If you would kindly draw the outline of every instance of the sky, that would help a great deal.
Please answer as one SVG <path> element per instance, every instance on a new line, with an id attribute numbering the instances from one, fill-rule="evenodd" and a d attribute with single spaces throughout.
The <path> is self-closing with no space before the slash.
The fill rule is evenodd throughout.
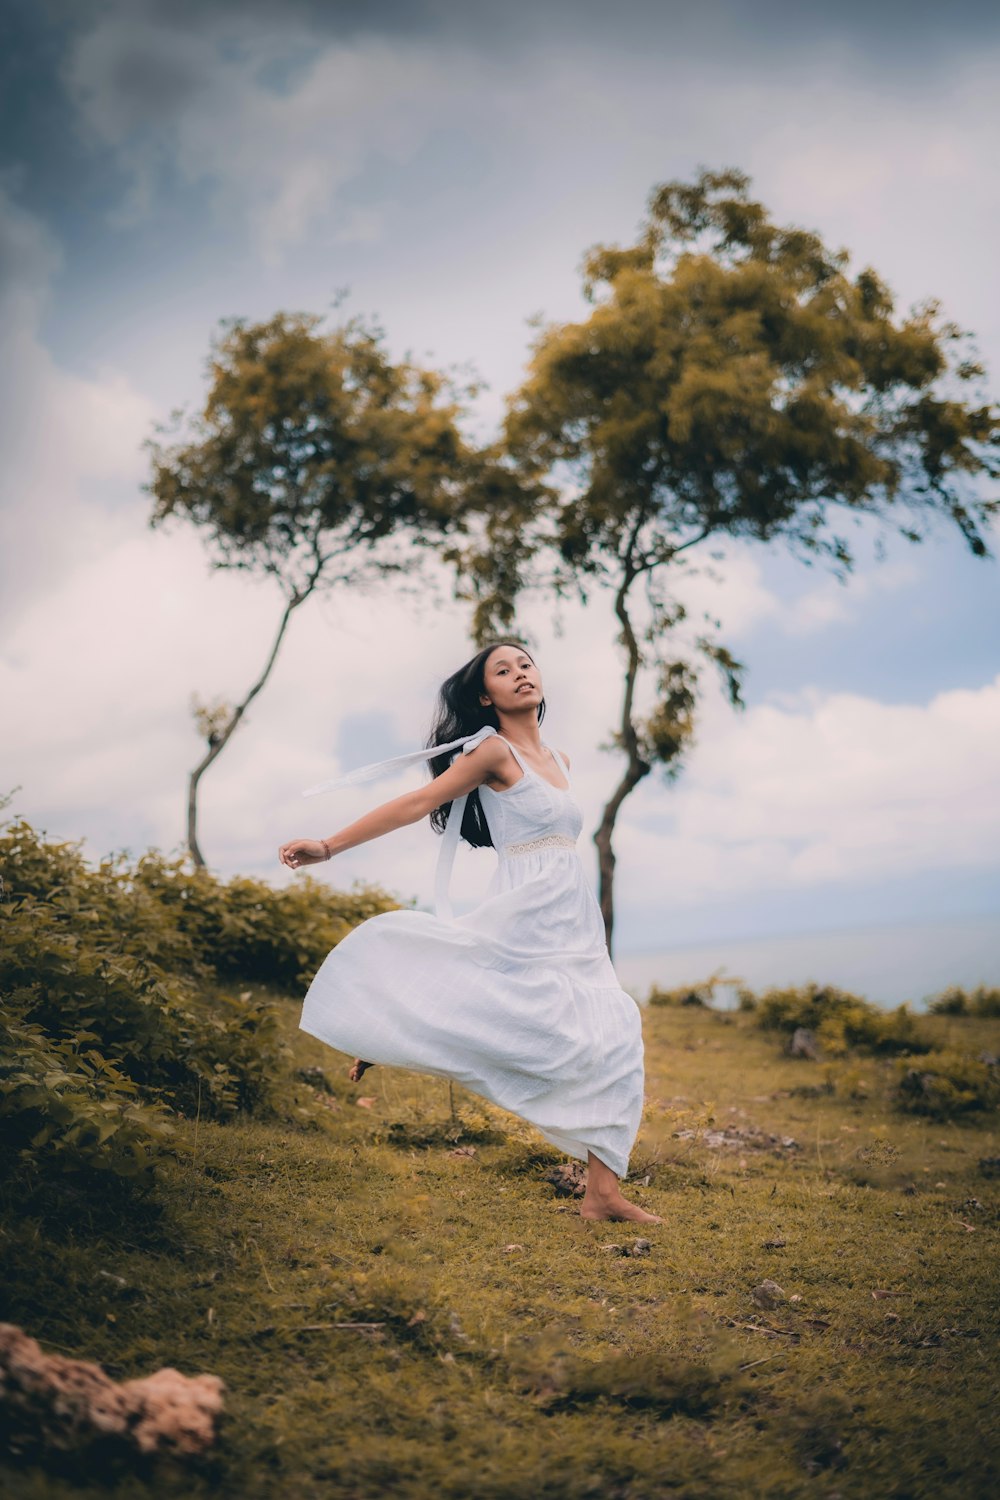
<path id="1" fill-rule="evenodd" d="M 16 789 L 10 809 L 96 857 L 115 850 L 181 849 L 187 774 L 200 755 L 189 699 L 241 696 L 265 657 L 282 605 L 271 585 L 215 571 L 190 527 L 149 528 L 148 441 L 172 412 L 203 399 L 210 340 L 224 317 L 266 318 L 281 310 L 378 317 L 393 354 L 478 373 L 486 384 L 470 420 L 476 434 L 492 433 L 529 357 L 535 314 L 552 321 L 585 315 L 578 268 L 590 244 L 629 242 L 654 183 L 736 165 L 777 220 L 811 227 L 885 278 L 903 310 L 931 295 L 974 338 L 996 393 L 1000 338 L 997 290 L 1000 13 L 994 5 L 723 3 L 382 3 L 0 0 L 0 340 L 4 369 L 0 424 L 0 794 Z M 617 952 L 879 923 L 917 924 L 1000 912 L 1000 526 L 983 560 L 942 523 L 917 547 L 865 523 L 852 534 L 858 563 L 847 584 L 762 544 L 735 544 L 684 584 L 686 602 L 719 618 L 723 640 L 747 667 L 742 713 L 706 677 L 696 742 L 675 785 L 650 777 L 626 803 L 618 825 Z M 202 785 L 201 844 L 213 869 L 287 881 L 276 847 L 291 837 L 326 835 L 421 781 L 419 772 L 302 802 L 310 783 L 424 743 L 437 685 L 471 654 L 467 612 L 443 582 L 427 600 L 382 591 L 376 601 L 332 593 L 299 611 L 268 686 Z M 549 709 L 543 737 L 569 753 L 586 819 L 581 851 L 596 884 L 591 832 L 617 775 L 614 757 L 599 749 L 615 719 L 621 677 L 608 598 L 561 612 L 532 600 L 518 613 L 541 667 Z M 430 902 L 437 842 L 422 823 L 345 854 L 321 878 L 380 882 L 404 901 Z M 454 880 L 459 910 L 487 886 L 494 856 L 462 849 Z"/>

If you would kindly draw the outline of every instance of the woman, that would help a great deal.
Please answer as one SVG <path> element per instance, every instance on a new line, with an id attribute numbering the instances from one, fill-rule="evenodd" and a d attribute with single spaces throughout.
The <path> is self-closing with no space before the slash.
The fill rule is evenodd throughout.
<path id="1" fill-rule="evenodd" d="M 529 1121 L 556 1147 L 588 1163 L 587 1184 L 579 1209 L 583 1218 L 663 1222 L 624 1198 L 619 1187 L 641 1119 L 644 1081 L 642 1026 L 638 1004 L 618 984 L 606 945 L 600 911 L 575 849 L 584 818 L 572 792 L 569 761 L 543 743 L 538 729 L 545 710 L 539 669 L 521 643 L 505 640 L 490 643 L 441 686 L 434 729 L 426 749 L 353 772 L 310 791 L 324 791 L 418 759 L 430 759 L 433 778 L 427 786 L 394 798 L 325 840 L 296 839 L 280 847 L 279 860 L 293 870 L 316 863 L 428 816 L 444 836 L 436 886 L 436 915 L 405 909 L 379 914 L 353 929 L 326 958 L 305 996 L 300 1028 L 356 1057 L 349 1074 L 356 1082 L 374 1062 L 447 1077 Z M 464 916 L 451 915 L 447 891 L 451 860 L 460 833 L 470 845 L 495 847 L 499 863 L 484 900 Z"/>

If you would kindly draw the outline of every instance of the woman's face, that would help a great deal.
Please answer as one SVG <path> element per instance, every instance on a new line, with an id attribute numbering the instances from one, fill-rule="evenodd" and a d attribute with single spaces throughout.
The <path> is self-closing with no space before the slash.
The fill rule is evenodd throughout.
<path id="1" fill-rule="evenodd" d="M 490 701 L 498 712 L 515 712 L 529 705 L 536 711 L 543 695 L 541 676 L 530 656 L 519 647 L 499 646 L 491 652 L 484 665 L 484 692 L 480 699 L 484 706 Z"/>

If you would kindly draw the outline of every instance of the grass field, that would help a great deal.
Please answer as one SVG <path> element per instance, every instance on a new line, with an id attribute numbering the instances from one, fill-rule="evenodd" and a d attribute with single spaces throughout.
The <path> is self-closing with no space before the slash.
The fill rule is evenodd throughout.
<path id="1" fill-rule="evenodd" d="M 185 1119 L 179 1155 L 159 1168 L 156 1193 L 138 1201 L 114 1185 L 101 1192 L 52 1183 L 3 1201 L 3 1313 L 49 1349 L 96 1359 L 118 1378 L 166 1366 L 220 1374 L 229 1388 L 220 1442 L 212 1459 L 188 1466 L 0 1467 L 0 1482 L 11 1496 L 452 1497 L 536 1497 L 985 1496 L 996 1493 L 997 1258 L 1000 1193 L 988 1161 L 1000 1154 L 996 1113 L 947 1125 L 895 1112 L 887 1097 L 890 1063 L 853 1055 L 822 1063 L 794 1060 L 746 1014 L 670 1005 L 646 1010 L 647 1107 L 626 1192 L 664 1217 L 663 1225 L 588 1224 L 542 1175 L 561 1158 L 519 1121 L 438 1080 L 373 1068 L 358 1086 L 346 1081 L 346 1060 L 297 1031 L 298 1002 L 287 1001 L 287 1033 L 298 1069 L 320 1068 L 330 1083 L 290 1082 L 285 1119 L 217 1124 Z M 936 1015 L 924 1023 L 942 1045 L 998 1051 L 1000 1021 Z M 768 1279 L 785 1294 L 764 1307 L 753 1291 Z"/>

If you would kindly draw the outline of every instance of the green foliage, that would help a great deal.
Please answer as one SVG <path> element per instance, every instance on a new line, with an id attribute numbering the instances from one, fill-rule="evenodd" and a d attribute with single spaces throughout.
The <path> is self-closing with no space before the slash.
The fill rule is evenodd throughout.
<path id="1" fill-rule="evenodd" d="M 826 558 L 843 582 L 855 560 L 836 518 L 874 517 L 915 543 L 941 518 L 955 526 L 975 556 L 985 557 L 1000 501 L 984 490 L 1000 466 L 1000 412 L 978 389 L 985 370 L 971 354 L 968 337 L 931 302 L 898 314 L 888 288 L 869 266 L 851 274 L 848 255 L 804 228 L 776 224 L 741 171 L 702 171 L 693 182 L 671 181 L 654 187 L 637 241 L 626 247 L 596 246 L 584 259 L 584 287 L 593 309 L 582 320 L 541 327 L 525 380 L 510 399 L 503 437 L 517 481 L 493 494 L 478 555 L 458 554 L 479 642 L 510 625 L 518 593 L 536 588 L 555 598 L 610 589 L 622 666 L 621 708 L 606 745 L 623 753 L 617 785 L 610 789 L 599 830 L 601 904 L 611 943 L 614 885 L 613 834 L 620 807 L 653 768 L 672 781 L 693 741 L 701 656 L 718 672 L 733 706 L 739 708 L 743 665 L 712 634 L 684 626 L 685 609 L 676 601 L 687 565 L 733 539 L 782 544 L 806 564 Z"/>
<path id="2" fill-rule="evenodd" d="M 707 1006 L 712 1003 L 713 989 L 711 983 L 706 982 L 701 984 L 680 986 L 669 989 L 664 989 L 656 985 L 651 986 L 646 1003 L 652 1006 L 672 1006 L 676 1005 Z"/>
<path id="3" fill-rule="evenodd" d="M 152 899 L 170 929 L 189 942 L 199 963 L 211 969 L 220 979 L 235 979 L 289 989 L 308 983 L 325 956 L 355 925 L 380 912 L 397 909 L 399 904 L 380 888 L 356 882 L 351 892 L 336 891 L 305 874 L 281 890 L 261 880 L 241 876 L 224 883 L 205 869 L 193 869 L 186 859 L 169 860 L 152 851 L 137 861 L 132 879 L 137 894 Z"/>
<path id="4" fill-rule="evenodd" d="M 725 977 L 717 971 L 700 983 L 682 985 L 667 989 L 654 984 L 649 991 L 646 1003 L 652 1006 L 700 1006 L 711 1007 L 716 1004 L 716 987 L 735 989 L 738 998 L 739 1008 L 748 1008 L 742 1003 L 745 996 L 754 1001 L 753 993 L 743 989 L 740 981 Z"/>
<path id="5" fill-rule="evenodd" d="M 400 561 L 377 546 L 401 531 L 417 546 L 451 528 L 461 512 L 461 481 L 470 458 L 456 423 L 460 407 L 443 376 L 388 357 L 381 331 L 354 319 L 331 331 L 322 331 L 320 316 L 280 313 L 260 324 L 237 318 L 224 321 L 211 353 L 211 383 L 203 411 L 173 443 L 150 441 L 154 524 L 182 515 L 207 532 L 219 567 L 257 570 L 280 579 L 290 599 L 322 582 L 361 582 L 365 571 L 401 570 Z"/>
<path id="6" fill-rule="evenodd" d="M 360 888 L 346 895 L 328 892 L 308 879 L 280 892 L 259 881 L 237 879 L 227 883 L 151 851 L 133 865 L 123 856 L 89 867 L 78 846 L 48 842 L 21 819 L 0 832 L 3 899 L 0 903 L 0 1066 L 6 1150 L 25 1161 L 108 1169 L 120 1176 L 141 1174 L 168 1137 L 167 1110 L 221 1118 L 273 1108 L 275 1086 L 287 1068 L 287 1047 L 280 1038 L 277 1003 L 247 991 L 234 993 L 221 986 L 233 980 L 297 988 L 357 920 L 395 905 L 378 889 Z"/>
<path id="7" fill-rule="evenodd" d="M 459 431 L 460 393 L 442 374 L 390 359 L 381 330 L 356 318 L 331 331 L 321 331 L 322 317 L 282 313 L 258 324 L 239 318 L 225 320 L 211 352 L 209 389 L 203 411 L 187 423 L 179 411 L 165 441 L 150 440 L 154 526 L 176 516 L 193 524 L 206 536 L 216 568 L 248 571 L 279 584 L 285 604 L 262 670 L 238 702 L 192 698 L 192 710 L 206 749 L 189 778 L 187 843 L 196 866 L 206 864 L 197 837 L 198 794 L 202 776 L 225 748 L 270 676 L 293 614 L 315 593 L 345 586 L 358 593 L 391 576 L 397 593 L 434 588 L 435 579 L 420 568 L 423 554 L 463 528 L 470 490 L 484 466 Z"/>
<path id="8" fill-rule="evenodd" d="M 63 1040 L 52 1039 L 41 1027 L 13 1019 L 4 1009 L 0 1013 L 0 1113 L 3 1162 L 45 1159 L 53 1167 L 90 1167 L 127 1178 L 148 1179 L 155 1149 L 171 1140 L 173 1128 L 164 1109 L 141 1101 L 137 1083 L 92 1046 L 84 1032 Z"/>
<path id="9" fill-rule="evenodd" d="M 338 892 L 304 874 L 282 890 L 243 876 L 225 882 L 204 869 L 195 869 L 186 858 L 169 859 L 151 850 L 132 863 L 125 856 L 104 860 L 91 870 L 77 845 L 45 841 L 28 823 L 18 819 L 0 831 L 0 871 L 7 896 L 38 898 L 106 953 L 143 958 L 172 972 L 293 989 L 308 982 L 327 953 L 353 926 L 380 912 L 399 908 L 397 903 L 381 888 L 356 882 L 351 892 Z"/>
<path id="10" fill-rule="evenodd" d="M 993 1017 L 1000 1016 L 1000 989 L 992 988 L 980 985 L 970 992 L 956 986 L 947 988 L 928 1002 L 928 1011 L 932 1013 L 962 1016 Z"/>
<path id="11" fill-rule="evenodd" d="M 974 1058 L 952 1049 L 933 1050 L 923 1057 L 917 1067 L 900 1062 L 894 1102 L 904 1111 L 941 1120 L 952 1120 L 969 1114 L 995 1110 L 1000 1104 L 1000 1069 L 997 1064 Z"/>
<path id="12" fill-rule="evenodd" d="M 722 532 L 765 540 L 781 535 L 802 552 L 826 554 L 845 567 L 852 561 L 844 539 L 821 534 L 830 503 L 889 516 L 897 505 L 912 512 L 902 534 L 912 536 L 913 517 L 933 508 L 951 517 L 978 555 L 989 555 L 983 535 L 1000 502 L 979 497 L 970 481 L 991 471 L 1000 437 L 995 409 L 961 399 L 962 388 L 982 378 L 983 368 L 968 357 L 966 336 L 928 303 L 900 319 L 887 288 L 869 267 L 850 278 L 846 251 L 829 249 L 812 231 L 777 225 L 749 194 L 749 178 L 731 171 L 702 173 L 695 183 L 669 182 L 654 189 L 640 240 L 628 250 L 598 247 L 585 258 L 585 282 L 597 306 L 584 322 L 547 327 L 539 337 L 528 379 L 511 404 L 508 439 L 524 463 L 543 472 L 567 463 L 584 483 L 541 530 L 572 567 L 598 573 L 613 545 L 619 552 L 635 526 L 635 559 L 647 567 L 669 558 L 684 539 Z"/>
<path id="13" fill-rule="evenodd" d="M 905 1003 L 892 1010 L 880 1008 L 855 995 L 832 986 L 821 986 L 811 983 L 801 988 L 770 988 L 757 998 L 753 1011 L 758 1025 L 765 1030 L 777 1030 L 790 1033 L 801 1027 L 814 1031 L 822 1050 L 835 1055 L 857 1048 L 881 1054 L 897 1052 L 917 1053 L 929 1050 L 931 1045 Z"/>

